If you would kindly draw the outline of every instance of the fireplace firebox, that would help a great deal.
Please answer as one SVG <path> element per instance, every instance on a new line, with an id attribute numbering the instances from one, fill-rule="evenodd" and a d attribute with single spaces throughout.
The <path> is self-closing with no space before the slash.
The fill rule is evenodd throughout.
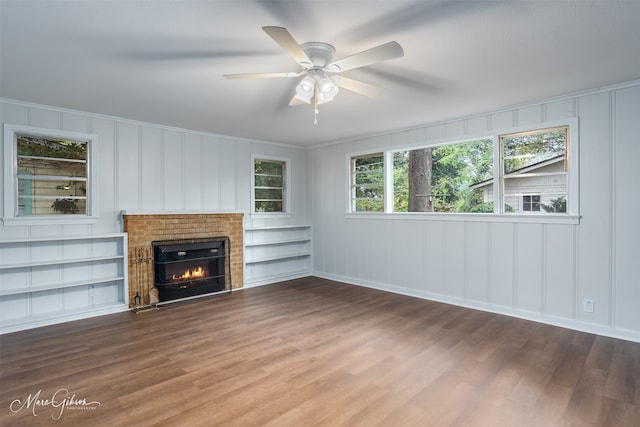
<path id="1" fill-rule="evenodd" d="M 158 289 L 159 298 L 160 302 L 179 299 L 217 292 L 225 290 L 225 266 L 228 238 L 218 238 L 160 241 L 152 243 L 154 255 L 154 284 Z"/>

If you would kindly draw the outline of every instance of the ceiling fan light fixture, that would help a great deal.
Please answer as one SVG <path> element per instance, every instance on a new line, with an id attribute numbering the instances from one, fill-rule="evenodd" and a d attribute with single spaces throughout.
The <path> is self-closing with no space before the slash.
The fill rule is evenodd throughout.
<path id="1" fill-rule="evenodd" d="M 300 89 L 307 93 L 307 92 L 313 94 L 314 84 L 315 86 L 315 80 L 310 76 L 305 76 L 307 77 L 303 78 L 299 85 Z"/>
<path id="2" fill-rule="evenodd" d="M 324 94 L 329 97 L 333 97 L 337 94 L 339 89 L 337 84 L 329 77 L 323 77 L 318 84 L 320 92 Z"/>
<path id="3" fill-rule="evenodd" d="M 310 103 L 310 101 L 314 94 L 315 85 L 315 81 L 311 76 L 306 76 L 296 87 L 296 93 L 295 97 L 301 101 L 306 103 Z"/>
<path id="4" fill-rule="evenodd" d="M 332 78 L 325 76 L 319 80 L 318 85 L 318 103 L 320 104 L 331 101 L 339 91 L 338 85 L 334 82 Z"/>

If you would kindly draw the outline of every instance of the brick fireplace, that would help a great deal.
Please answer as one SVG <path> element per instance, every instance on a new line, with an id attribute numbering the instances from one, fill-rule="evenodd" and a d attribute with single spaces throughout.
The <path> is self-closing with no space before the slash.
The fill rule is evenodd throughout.
<path id="1" fill-rule="evenodd" d="M 243 284 L 243 213 L 177 213 L 173 214 L 159 213 L 129 214 L 123 213 L 124 231 L 128 233 L 128 249 L 129 301 L 132 308 L 138 305 L 149 304 L 151 297 L 149 293 L 154 284 L 153 242 L 192 239 L 221 238 L 228 237 L 230 244 L 230 262 L 225 269 L 225 274 L 229 275 L 229 267 L 233 288 L 241 288 Z"/>

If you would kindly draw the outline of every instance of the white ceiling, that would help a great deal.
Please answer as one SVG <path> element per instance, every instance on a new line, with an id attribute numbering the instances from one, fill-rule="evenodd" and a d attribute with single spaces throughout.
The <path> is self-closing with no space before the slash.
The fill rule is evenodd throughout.
<path id="1" fill-rule="evenodd" d="M 395 130 L 496 109 L 640 78 L 640 1 L 454 1 L 306 0 L 274 1 L 222 0 L 218 1 L 88 0 L 0 0 L 0 97 L 238 137 L 291 144 L 303 147 Z M 300 67 L 260 28 L 266 25 L 286 27 L 299 43 L 322 40 L 336 46 L 335 60 L 395 39 L 404 49 L 405 57 L 343 73 L 347 76 L 386 88 L 382 95 L 371 99 L 342 89 L 333 102 L 321 105 L 317 124 L 313 125 L 313 108 L 308 105 L 288 107 L 297 80 L 288 78 L 240 80 L 223 79 L 222 74 L 237 73 L 298 71 Z"/>

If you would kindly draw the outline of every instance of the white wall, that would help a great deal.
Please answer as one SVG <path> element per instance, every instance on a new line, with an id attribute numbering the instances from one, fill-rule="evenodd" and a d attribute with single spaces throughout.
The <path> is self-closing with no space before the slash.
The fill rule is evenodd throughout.
<path id="1" fill-rule="evenodd" d="M 640 194 L 638 172 L 640 157 L 640 140 L 637 123 L 640 116 L 640 81 L 518 108 L 316 148 L 310 152 L 311 188 L 314 231 L 314 270 L 317 275 L 366 286 L 487 310 L 598 333 L 640 341 Z M 463 139 L 496 129 L 539 124 L 576 117 L 580 121 L 580 221 L 579 225 L 463 221 L 435 220 L 416 217 L 346 215 L 348 183 L 347 158 L 349 153 L 405 147 L 448 138 Z M 583 299 L 594 299 L 594 313 L 588 313 L 582 309 Z"/>
<path id="2" fill-rule="evenodd" d="M 0 100 L 0 122 L 60 130 L 98 134 L 97 159 L 99 220 L 96 224 L 72 225 L 0 225 L 0 242 L 29 238 L 102 235 L 122 231 L 121 211 L 243 212 L 245 226 L 308 224 L 307 154 L 305 150 L 287 146 L 238 139 L 72 111 L 5 100 Z M 6 269 L 0 279 L 2 290 L 65 282 L 61 288 L 31 293 L 16 293 L 0 296 L 0 331 L 10 331 L 128 309 L 123 299 L 122 281 L 67 287 L 66 282 L 91 282 L 94 277 L 123 275 L 125 271 L 105 272 L 96 265 L 76 267 L 60 267 L 46 277 L 31 268 Z M 252 154 L 277 156 L 290 159 L 291 214 L 266 217 L 250 215 L 251 201 Z M 20 255 L 27 259 L 36 253 L 31 245 L 11 243 L 9 247 L 15 257 L 0 256 L 0 266 L 13 264 L 11 259 Z M 65 244 L 63 248 L 52 243 L 49 253 L 70 255 L 74 245 Z M 268 282 L 268 277 L 256 277 L 263 269 L 252 275 L 254 281 Z M 86 253 L 98 253 L 97 244 L 85 249 Z M 0 212 L 3 212 L 4 198 L 0 198 Z M 125 270 L 114 263 L 113 269 Z"/>
<path id="3" fill-rule="evenodd" d="M 238 139 L 10 101 L 0 101 L 0 121 L 11 123 L 99 134 L 99 223 L 92 225 L 0 227 L 0 239 L 57 235 L 99 234 L 121 231 L 119 213 L 123 210 L 194 210 L 250 212 L 251 153 L 292 158 L 292 215 L 284 218 L 244 219 L 247 226 L 313 223 L 313 269 L 317 275 L 378 288 L 640 341 L 640 261 L 640 194 L 637 174 L 640 146 L 636 122 L 640 116 L 640 82 L 539 104 L 306 150 Z M 423 144 L 428 141 L 482 134 L 491 130 L 564 119 L 578 116 L 580 128 L 580 225 L 526 224 L 411 219 L 346 217 L 347 153 Z M 583 298 L 594 299 L 594 313 L 582 311 Z"/>
<path id="4" fill-rule="evenodd" d="M 0 226 L 0 238 L 13 238 L 57 234 L 94 234 L 123 231 L 119 215 L 122 210 L 149 211 L 180 211 L 245 212 L 245 225 L 308 224 L 306 151 L 288 146 L 246 140 L 161 126 L 18 102 L 2 100 L 0 104 L 0 122 L 55 129 L 93 133 L 99 136 L 98 157 L 98 187 L 100 215 L 99 221 L 96 225 L 34 226 L 28 227 Z M 272 216 L 268 218 L 250 215 L 251 153 L 291 158 L 292 214 L 280 218 Z"/>

